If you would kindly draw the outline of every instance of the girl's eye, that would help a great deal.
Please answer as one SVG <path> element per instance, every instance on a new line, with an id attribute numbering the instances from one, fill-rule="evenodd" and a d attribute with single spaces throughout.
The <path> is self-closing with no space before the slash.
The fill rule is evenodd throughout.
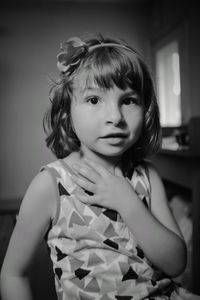
<path id="1" fill-rule="evenodd" d="M 87 98 L 87 102 L 92 103 L 90 104 L 94 105 L 98 104 L 99 100 L 99 98 L 97 97 L 93 97 L 95 96 L 91 97 L 88 99 Z"/>
<path id="2" fill-rule="evenodd" d="M 139 99 L 135 97 L 126 97 L 128 98 L 124 98 L 122 102 L 122 104 L 127 105 L 135 104 L 139 104 Z"/>

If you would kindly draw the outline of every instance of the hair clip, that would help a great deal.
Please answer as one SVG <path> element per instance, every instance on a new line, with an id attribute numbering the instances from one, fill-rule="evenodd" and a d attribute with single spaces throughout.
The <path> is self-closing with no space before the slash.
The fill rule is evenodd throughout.
<path id="1" fill-rule="evenodd" d="M 77 37 L 73 37 L 62 43 L 61 44 L 61 50 L 62 50 L 57 56 L 57 66 L 59 70 L 63 73 L 67 73 L 67 72 L 71 66 L 75 66 L 79 64 L 81 59 L 85 54 L 88 50 L 88 48 L 87 44 Z"/>

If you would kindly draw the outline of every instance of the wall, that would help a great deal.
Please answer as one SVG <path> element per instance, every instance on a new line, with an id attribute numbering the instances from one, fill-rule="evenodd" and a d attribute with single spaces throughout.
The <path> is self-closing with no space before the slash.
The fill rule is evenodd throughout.
<path id="1" fill-rule="evenodd" d="M 21 198 L 33 177 L 42 165 L 54 159 L 53 155 L 46 149 L 42 125 L 42 117 L 49 103 L 48 92 L 50 87 L 49 76 L 54 78 L 57 74 L 56 65 L 56 55 L 59 50 L 60 42 L 71 36 L 81 36 L 93 32 L 100 32 L 122 38 L 137 48 L 149 60 L 148 38 L 148 19 L 146 10 L 139 3 L 135 6 L 125 2 L 115 4 L 102 2 L 98 4 L 90 3 L 79 4 L 74 1 L 74 3 L 51 5 L 41 1 L 40 5 L 28 4 L 8 5 L 1 9 L 0 14 L 0 79 L 0 131 L 1 135 L 0 162 L 1 175 L 0 180 L 0 200 L 5 199 Z"/>
<path id="2" fill-rule="evenodd" d="M 200 61 L 200 23 L 198 1 L 194 0 L 153 0 L 152 3 L 151 40 L 153 46 L 157 44 L 162 40 L 166 40 L 169 37 L 178 34 L 180 38 L 181 71 L 181 88 L 183 107 L 182 106 L 183 114 L 183 121 L 187 123 L 193 116 L 200 116 L 199 88 L 200 68 L 199 69 Z"/>

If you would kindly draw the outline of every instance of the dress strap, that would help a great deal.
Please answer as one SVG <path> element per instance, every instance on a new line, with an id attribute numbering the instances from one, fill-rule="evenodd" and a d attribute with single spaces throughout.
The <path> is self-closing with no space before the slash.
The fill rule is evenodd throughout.
<path id="1" fill-rule="evenodd" d="M 74 174 L 74 172 L 70 167 L 63 159 L 59 159 L 59 161 L 62 166 L 68 174 Z"/>
<path id="2" fill-rule="evenodd" d="M 135 167 L 131 178 L 130 180 L 136 193 L 138 196 L 143 202 L 147 208 L 151 210 L 151 187 L 149 177 L 148 163 L 144 162 L 144 163 Z"/>

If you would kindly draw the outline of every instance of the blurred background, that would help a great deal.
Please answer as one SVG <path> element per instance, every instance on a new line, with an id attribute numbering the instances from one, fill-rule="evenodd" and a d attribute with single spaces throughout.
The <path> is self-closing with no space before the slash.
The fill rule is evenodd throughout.
<path id="1" fill-rule="evenodd" d="M 190 240 L 189 248 L 193 247 L 191 258 L 189 274 L 185 281 L 185 285 L 190 287 L 193 291 L 200 292 L 196 278 L 200 262 L 200 228 L 198 219 L 200 219 L 199 162 L 200 147 L 199 143 L 200 133 L 200 101 L 199 97 L 200 91 L 199 79 L 200 75 L 200 22 L 198 1 L 192 0 L 76 0 L 34 0 L 26 1 L 2 0 L 0 14 L 0 133 L 1 138 L 0 157 L 0 240 L 0 260 L 2 261 L 13 224 L 13 217 L 18 209 L 22 198 L 31 180 L 38 172 L 41 166 L 56 159 L 46 147 L 42 124 L 43 116 L 49 106 L 49 100 L 48 95 L 51 84 L 50 78 L 54 79 L 58 74 L 56 66 L 56 55 L 59 51 L 61 42 L 72 36 L 84 37 L 99 32 L 106 35 L 124 39 L 141 53 L 149 66 L 155 81 L 161 114 L 161 119 L 163 130 L 163 148 L 155 162 L 165 182 L 170 199 L 177 218 L 183 220 L 183 216 L 178 213 L 183 210 L 184 217 L 191 218 L 189 222 L 182 225 L 185 232 L 185 238 Z M 194 231 L 192 236 L 192 225 Z"/>

